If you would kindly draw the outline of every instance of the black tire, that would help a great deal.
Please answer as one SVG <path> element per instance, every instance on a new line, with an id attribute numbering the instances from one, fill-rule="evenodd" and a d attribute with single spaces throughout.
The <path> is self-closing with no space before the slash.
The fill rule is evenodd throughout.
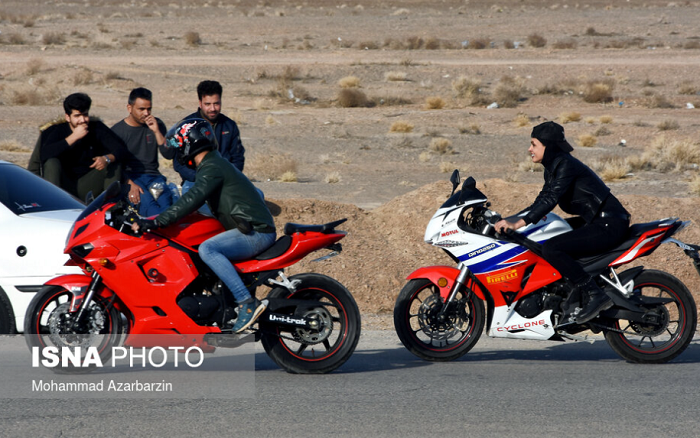
<path id="1" fill-rule="evenodd" d="M 0 334 L 16 334 L 15 316 L 10 302 L 8 298 L 4 292 L 2 288 L 0 288 Z"/>
<path id="2" fill-rule="evenodd" d="M 112 347 L 118 345 L 122 334 L 122 321 L 121 314 L 102 297 L 97 295 L 93 299 L 85 316 L 84 321 L 80 328 L 76 330 L 71 327 L 72 320 L 77 314 L 67 311 L 73 295 L 64 288 L 56 286 L 44 286 L 35 296 L 28 307 L 24 327 L 25 340 L 29 348 L 55 346 L 60 351 L 62 347 L 76 348 L 80 346 L 82 351 L 90 347 L 96 347 L 103 365 L 108 361 L 112 353 Z M 94 371 L 94 367 L 57 366 L 51 369 L 57 373 L 77 373 Z"/>
<path id="3" fill-rule="evenodd" d="M 613 328 L 622 332 L 609 330 L 605 332 L 605 338 L 613 350 L 623 358 L 629 361 L 639 363 L 662 363 L 672 360 L 684 351 L 692 340 L 697 325 L 697 310 L 693 297 L 685 285 L 675 277 L 665 272 L 654 270 L 644 270 L 635 280 L 635 286 L 634 293 L 649 296 L 671 298 L 675 301 L 659 307 L 665 320 L 657 325 L 633 323 L 626 320 L 614 320 Z"/>
<path id="4" fill-rule="evenodd" d="M 464 355 L 475 345 L 482 333 L 485 321 L 484 303 L 472 293 L 467 296 L 459 291 L 455 298 L 458 304 L 445 321 L 439 322 L 435 316 L 442 306 L 442 302 L 437 286 L 426 279 L 412 279 L 404 286 L 397 299 L 394 311 L 394 323 L 397 334 L 404 346 L 417 357 L 431 361 L 451 361 Z"/>
<path id="5" fill-rule="evenodd" d="M 331 372 L 346 362 L 355 350 L 361 334 L 361 319 L 358 307 L 350 292 L 341 284 L 332 278 L 317 274 L 300 274 L 289 278 L 290 281 L 301 280 L 294 294 L 285 288 L 274 288 L 267 297 L 301 300 L 319 301 L 329 304 L 312 309 L 308 309 L 306 313 L 312 312 L 318 316 L 322 327 L 317 331 L 284 328 L 261 323 L 261 342 L 266 352 L 278 365 L 289 373 L 300 374 L 319 374 Z M 294 313 L 290 310 L 290 316 Z"/>

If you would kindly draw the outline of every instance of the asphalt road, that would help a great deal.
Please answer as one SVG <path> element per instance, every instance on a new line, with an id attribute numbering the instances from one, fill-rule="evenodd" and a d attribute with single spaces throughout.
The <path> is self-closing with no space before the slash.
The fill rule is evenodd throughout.
<path id="1" fill-rule="evenodd" d="M 694 341 L 685 353 L 670 364 L 650 366 L 630 364 L 620 359 L 602 340 L 593 344 L 503 340 L 484 337 L 471 352 L 459 360 L 448 363 L 430 363 L 417 359 L 404 349 L 392 331 L 369 331 L 364 334 L 354 355 L 343 367 L 330 375 L 312 376 L 290 375 L 280 370 L 260 349 L 256 354 L 255 397 L 229 400 L 108 400 L 49 400 L 5 399 L 0 416 L 0 435 L 9 437 L 190 436 L 283 437 L 410 437 L 433 436 L 486 437 L 595 437 L 628 437 L 651 436 L 696 437 L 700 434 L 700 413 L 698 391 L 700 384 L 700 341 Z"/>

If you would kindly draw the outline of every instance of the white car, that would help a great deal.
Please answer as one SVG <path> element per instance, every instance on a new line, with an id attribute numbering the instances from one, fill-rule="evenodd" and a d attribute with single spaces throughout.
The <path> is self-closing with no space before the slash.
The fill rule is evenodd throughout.
<path id="1" fill-rule="evenodd" d="M 46 281 L 63 274 L 80 273 L 80 268 L 73 266 L 63 266 L 69 257 L 63 253 L 68 233 L 73 223 L 85 206 L 66 192 L 22 167 L 0 160 L 0 334 L 14 333 L 23 331 L 24 319 L 27 306 L 35 294 Z"/>

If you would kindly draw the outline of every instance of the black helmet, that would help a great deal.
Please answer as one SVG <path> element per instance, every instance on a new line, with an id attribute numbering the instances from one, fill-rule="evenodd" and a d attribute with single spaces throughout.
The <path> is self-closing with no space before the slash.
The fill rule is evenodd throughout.
<path id="1" fill-rule="evenodd" d="M 193 168 L 195 167 L 193 159 L 199 153 L 208 149 L 213 150 L 217 148 L 217 142 L 212 127 L 209 122 L 203 119 L 192 119 L 188 120 L 183 120 L 174 125 L 166 134 L 166 147 L 175 149 L 176 153 L 176 159 L 183 165 Z"/>

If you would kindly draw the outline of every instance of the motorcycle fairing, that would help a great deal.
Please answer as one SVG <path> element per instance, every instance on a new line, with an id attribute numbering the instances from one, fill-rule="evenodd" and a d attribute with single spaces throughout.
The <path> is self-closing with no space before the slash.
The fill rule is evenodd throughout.
<path id="1" fill-rule="evenodd" d="M 92 280 L 91 276 L 80 274 L 67 274 L 51 279 L 44 284 L 47 286 L 59 286 L 64 288 L 73 295 L 71 298 L 70 311 L 75 312 L 82 301 Z"/>
<path id="2" fill-rule="evenodd" d="M 438 288 L 441 297 L 445 302 L 449 295 L 459 274 L 460 270 L 450 266 L 431 266 L 427 267 L 423 267 L 416 270 L 407 277 L 408 280 L 426 278 Z M 476 296 L 483 300 L 487 299 L 479 287 L 469 287 Z M 446 284 L 443 288 L 439 285 L 439 281 L 442 277 L 446 280 Z"/>
<path id="3" fill-rule="evenodd" d="M 525 318 L 514 311 L 517 301 L 510 306 L 499 306 L 495 307 L 491 325 L 488 329 L 488 335 L 492 337 L 543 340 L 551 339 L 555 334 L 551 318 L 552 310 L 546 310 L 532 318 Z"/>

